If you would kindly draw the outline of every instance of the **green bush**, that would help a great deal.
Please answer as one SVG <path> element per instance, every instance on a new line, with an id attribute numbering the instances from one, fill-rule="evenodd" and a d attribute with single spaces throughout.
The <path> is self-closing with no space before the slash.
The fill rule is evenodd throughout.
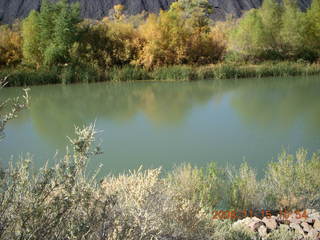
<path id="1" fill-rule="evenodd" d="M 232 176 L 231 180 L 231 185 L 228 205 L 233 209 L 256 209 L 262 206 L 262 192 L 256 177 L 256 173 L 246 164 L 248 163 L 243 163 L 240 168 L 238 172 Z"/>
<path id="2" fill-rule="evenodd" d="M 261 180 L 257 178 L 254 170 L 244 162 L 238 170 L 232 169 L 220 169 L 213 163 L 201 169 L 193 168 L 188 164 L 174 170 L 168 177 L 168 186 L 174 186 L 175 191 L 182 195 L 180 197 L 199 203 L 203 209 L 210 210 L 223 207 L 229 209 L 261 209 L 265 208 L 277 210 L 284 209 L 304 209 L 309 208 L 320 209 L 320 194 L 318 190 L 320 187 L 320 155 L 315 153 L 308 160 L 308 154 L 306 150 L 301 149 L 294 155 L 284 152 L 280 154 L 278 160 L 269 164 L 264 176 Z"/>
<path id="3" fill-rule="evenodd" d="M 313 154 L 310 160 L 308 160 L 308 154 L 306 150 L 301 149 L 294 155 L 284 152 L 280 154 L 277 162 L 269 164 L 264 181 L 263 182 L 265 187 L 266 199 L 266 204 L 274 208 L 288 208 L 293 209 L 320 208 L 320 194 L 318 190 L 320 189 L 320 158 L 318 154 Z"/>

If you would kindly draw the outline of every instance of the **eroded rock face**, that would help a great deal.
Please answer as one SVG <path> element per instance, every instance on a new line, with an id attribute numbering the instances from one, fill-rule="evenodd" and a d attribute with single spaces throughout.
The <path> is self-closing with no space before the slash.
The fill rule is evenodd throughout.
<path id="1" fill-rule="evenodd" d="M 84 18 L 100 19 L 107 15 L 114 5 L 121 4 L 125 6 L 126 12 L 127 14 L 134 15 L 142 12 L 143 11 L 157 13 L 162 9 L 166 10 L 174 0 L 69 0 L 69 2 L 80 2 L 81 8 L 81 16 Z M 0 21 L 3 23 L 12 23 L 15 19 L 26 17 L 32 9 L 40 9 L 40 0 L 0 0 Z M 263 0 L 209 0 L 210 4 L 215 8 L 212 18 L 221 20 L 225 18 L 226 15 L 230 14 L 239 17 L 246 10 L 259 7 Z M 300 6 L 304 9 L 310 5 L 311 0 L 299 0 Z"/>

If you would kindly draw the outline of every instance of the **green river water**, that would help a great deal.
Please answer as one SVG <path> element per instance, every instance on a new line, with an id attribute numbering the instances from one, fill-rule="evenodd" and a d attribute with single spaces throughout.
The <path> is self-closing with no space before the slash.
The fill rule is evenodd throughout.
<path id="1" fill-rule="evenodd" d="M 53 157 L 58 150 L 58 157 L 64 153 L 68 141 L 66 136 L 73 136 L 74 125 L 81 125 L 96 122 L 96 128 L 103 131 L 97 135 L 97 140 L 101 145 L 104 153 L 89 162 L 89 169 L 95 169 L 98 165 L 103 164 L 101 173 L 105 175 L 109 173 L 115 174 L 131 169 L 135 169 L 142 165 L 146 168 L 162 166 L 166 171 L 182 163 L 190 163 L 196 166 L 204 166 L 211 161 L 216 161 L 219 166 L 233 165 L 238 166 L 245 160 L 261 174 L 267 163 L 276 158 L 283 148 L 295 152 L 300 146 L 312 151 L 320 150 L 320 76 L 311 77 L 251 79 L 190 82 L 155 82 L 141 81 L 125 83 L 109 83 L 37 86 L 31 88 L 31 108 L 22 113 L 19 118 L 9 123 L 4 133 L 5 137 L 0 143 L 0 161 L 5 167 L 10 160 L 17 161 L 20 157 L 29 153 L 33 156 L 36 166 L 40 166 L 47 160 L 53 163 Z M 22 94 L 22 88 L 7 88 L 0 91 L 1 99 Z"/>

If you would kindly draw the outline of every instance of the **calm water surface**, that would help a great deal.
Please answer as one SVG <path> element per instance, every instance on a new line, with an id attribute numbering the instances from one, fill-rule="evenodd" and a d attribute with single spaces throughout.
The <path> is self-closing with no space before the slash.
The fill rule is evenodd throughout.
<path id="1" fill-rule="evenodd" d="M 303 146 L 312 151 L 320 149 L 320 76 L 304 78 L 270 79 L 255 80 L 187 82 L 146 82 L 83 84 L 63 86 L 39 86 L 31 88 L 31 109 L 22 113 L 18 119 L 10 122 L 5 131 L 6 138 L 0 142 L 0 160 L 5 166 L 11 158 L 16 162 L 22 154 L 31 153 L 37 166 L 41 166 L 47 160 L 52 161 L 54 155 L 59 149 L 59 155 L 63 154 L 68 141 L 66 136 L 73 136 L 74 125 L 88 124 L 96 121 L 96 128 L 103 131 L 98 136 L 98 142 L 100 142 L 105 153 L 91 161 L 89 168 L 93 169 L 103 163 L 102 174 L 122 172 L 129 169 L 134 169 L 142 165 L 146 168 L 162 166 L 165 170 L 185 162 L 202 167 L 211 161 L 216 161 L 220 166 L 231 165 L 238 165 L 245 160 L 261 173 L 266 164 L 276 158 L 278 153 L 284 148 L 292 152 Z M 16 96 L 21 94 L 21 88 L 8 88 L 1 91 L 1 98 Z"/>

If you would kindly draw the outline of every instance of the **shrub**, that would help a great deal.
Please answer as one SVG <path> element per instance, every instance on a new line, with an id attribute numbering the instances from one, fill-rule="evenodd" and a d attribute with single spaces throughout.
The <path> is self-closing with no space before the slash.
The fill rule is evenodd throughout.
<path id="1" fill-rule="evenodd" d="M 267 197 L 266 195 L 266 200 L 269 205 L 275 208 L 301 209 L 312 208 L 320 208 L 320 196 L 318 190 L 320 187 L 320 181 L 319 174 L 320 160 L 319 155 L 313 154 L 310 160 L 307 160 L 307 151 L 301 149 L 294 155 L 284 152 L 278 156 L 279 161 L 269 165 L 266 174 L 265 182 Z"/>
<path id="2" fill-rule="evenodd" d="M 161 239 L 209 239 L 212 232 L 212 223 L 209 217 L 201 211 L 199 205 L 181 197 L 180 193 L 165 187 L 164 181 L 160 176 L 160 169 L 142 171 L 141 169 L 115 177 L 109 176 L 98 184 L 93 177 L 89 177 L 86 173 L 86 166 L 89 158 L 100 152 L 98 148 L 92 147 L 95 132 L 93 125 L 82 129 L 76 127 L 76 137 L 70 141 L 74 149 L 52 167 L 45 166 L 34 173 L 31 168 L 31 161 L 28 157 L 15 166 L 11 164 L 9 168 L 2 172 L 0 184 L 1 191 L 0 196 L 2 200 L 0 206 L 1 212 L 0 221 L 5 224 L 0 235 L 6 239 L 26 238 L 33 239 L 43 238 L 48 239 L 66 238 L 71 239 L 81 239 L 84 235 L 88 239 L 114 239 L 150 239 L 154 238 Z"/>
<path id="3" fill-rule="evenodd" d="M 256 209 L 262 206 L 263 199 L 261 190 L 258 182 L 256 177 L 256 173 L 246 164 L 248 163 L 243 163 L 240 168 L 237 174 L 231 176 L 231 186 L 230 193 L 229 206 L 233 209 Z"/>

